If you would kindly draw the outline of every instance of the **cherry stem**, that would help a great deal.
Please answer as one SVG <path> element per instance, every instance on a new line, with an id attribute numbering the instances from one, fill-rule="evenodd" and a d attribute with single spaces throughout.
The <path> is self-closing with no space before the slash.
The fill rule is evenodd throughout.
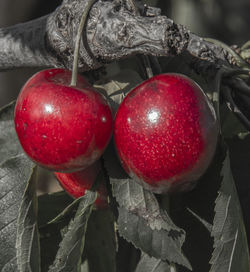
<path id="1" fill-rule="evenodd" d="M 77 82 L 78 64 L 79 53 L 80 45 L 82 34 L 83 29 L 88 16 L 88 14 L 92 6 L 96 1 L 97 0 L 89 0 L 83 12 L 79 25 L 76 38 L 76 42 L 74 50 L 74 55 L 72 71 L 71 86 L 76 86 Z"/>
<path id="2" fill-rule="evenodd" d="M 170 263 L 170 272 L 177 272 L 177 269 L 175 264 L 174 263 Z"/>
<path id="3" fill-rule="evenodd" d="M 144 55 L 143 57 L 143 61 L 147 76 L 149 78 L 153 77 L 153 72 L 151 66 L 150 61 L 148 56 Z"/>
<path id="4" fill-rule="evenodd" d="M 250 46 L 250 41 L 248 41 L 244 44 L 243 45 L 241 48 L 241 50 L 245 50 L 249 48 Z"/>

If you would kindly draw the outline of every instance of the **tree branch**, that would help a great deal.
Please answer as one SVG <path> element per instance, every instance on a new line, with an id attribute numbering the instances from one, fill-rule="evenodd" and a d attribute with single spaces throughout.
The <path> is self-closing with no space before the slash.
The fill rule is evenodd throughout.
<path id="1" fill-rule="evenodd" d="M 49 51 L 46 47 L 44 40 L 44 38 L 47 32 L 46 29 L 46 23 L 47 17 L 43 17 L 33 21 L 16 25 L 9 27 L 0 29 L 0 71 L 23 67 L 44 67 L 55 66 L 60 65 L 55 58 Z"/>
<path id="2" fill-rule="evenodd" d="M 142 54 L 154 56 L 174 56 L 187 51 L 193 58 L 193 62 L 202 60 L 209 65 L 213 65 L 217 66 L 224 62 L 232 64 L 234 63 L 233 57 L 221 47 L 206 41 L 198 36 L 189 32 L 186 28 L 181 25 L 176 24 L 170 19 L 165 16 L 160 16 L 159 9 L 150 7 L 140 6 L 141 12 L 139 12 L 145 16 L 135 15 L 131 9 L 130 1 L 126 0 L 118 1 L 97 0 L 90 11 L 83 35 L 80 49 L 79 62 L 79 67 L 81 71 L 93 70 L 101 66 L 105 63 L 119 60 L 137 54 Z M 36 20 L 6 28 L 0 29 L 0 70 L 4 70 L 22 67 L 58 67 L 62 66 L 72 69 L 74 47 L 77 30 L 82 13 L 87 4 L 88 0 L 64 0 L 61 6 L 48 16 Z"/>

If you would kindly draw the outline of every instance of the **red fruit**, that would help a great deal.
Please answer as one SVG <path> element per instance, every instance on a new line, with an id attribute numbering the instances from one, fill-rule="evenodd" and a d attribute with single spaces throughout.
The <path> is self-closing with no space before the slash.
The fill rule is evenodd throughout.
<path id="1" fill-rule="evenodd" d="M 108 104 L 103 96 L 93 89 L 85 79 L 78 75 L 77 87 L 70 86 L 71 72 L 63 69 L 52 69 L 42 71 L 34 75 L 23 87 L 17 99 L 15 111 L 15 125 L 17 134 L 20 142 L 24 150 L 32 160 L 44 167 L 57 171 L 73 171 L 85 168 L 92 164 L 101 156 L 110 139 L 112 131 L 112 114 Z"/>
<path id="2" fill-rule="evenodd" d="M 123 166 L 127 173 L 146 188 L 156 193 L 165 193 L 173 191 L 186 191 L 192 189 L 195 183 L 208 167 L 216 148 L 218 133 L 218 127 L 214 110 L 201 88 L 193 81 L 185 76 L 178 74 L 162 74 L 153 77 L 139 85 L 128 94 L 120 105 L 116 115 L 114 129 L 114 138 L 118 154 L 121 160 Z"/>
<path id="3" fill-rule="evenodd" d="M 69 173 L 62 173 L 56 172 L 54 173 L 61 185 L 65 190 L 68 194 L 75 198 L 78 198 L 84 195 L 86 191 L 87 190 L 91 189 L 92 186 L 96 179 L 98 174 L 100 171 L 100 165 L 99 161 L 85 169 L 77 172 Z M 104 209 L 108 207 L 107 198 L 107 191 L 104 180 L 103 179 L 100 183 L 97 191 L 98 195 L 95 203 L 95 207 L 99 209 Z"/>

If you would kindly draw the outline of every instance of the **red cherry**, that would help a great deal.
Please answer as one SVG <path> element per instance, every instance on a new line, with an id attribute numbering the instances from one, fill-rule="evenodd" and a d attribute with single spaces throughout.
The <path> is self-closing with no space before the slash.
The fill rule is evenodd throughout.
<path id="1" fill-rule="evenodd" d="M 110 139 L 112 131 L 112 114 L 109 106 L 104 97 L 92 88 L 86 80 L 78 75 L 77 87 L 70 86 L 71 72 L 63 69 L 52 69 L 42 71 L 34 75 L 23 87 L 17 99 L 15 111 L 15 128 L 21 144 L 24 150 L 32 160 L 44 167 L 57 171 L 73 171 L 85 168 L 92 164 L 101 156 Z"/>
<path id="2" fill-rule="evenodd" d="M 210 163 L 216 148 L 218 133 L 218 126 L 214 110 L 201 88 L 193 81 L 185 76 L 178 74 L 162 74 L 153 77 L 144 82 L 131 91 L 125 98 L 118 109 L 115 120 L 114 129 L 114 138 L 118 154 L 121 160 L 123 166 L 127 173 L 146 188 L 156 193 L 165 193 L 173 191 L 186 191 L 192 189 L 195 183 L 205 171 Z"/>
<path id="3" fill-rule="evenodd" d="M 69 195 L 70 195 L 74 198 L 78 198 L 84 195 L 86 191 L 87 190 L 91 189 L 92 186 L 95 181 L 100 170 L 100 162 L 98 161 L 87 168 L 83 170 L 77 172 L 69 173 L 64 173 L 56 172 L 54 173 L 61 185 Z M 104 209 L 108 207 L 107 198 L 107 191 L 104 180 L 102 180 L 99 185 L 98 190 L 97 189 L 98 196 L 95 203 L 95 207 L 99 209 Z"/>

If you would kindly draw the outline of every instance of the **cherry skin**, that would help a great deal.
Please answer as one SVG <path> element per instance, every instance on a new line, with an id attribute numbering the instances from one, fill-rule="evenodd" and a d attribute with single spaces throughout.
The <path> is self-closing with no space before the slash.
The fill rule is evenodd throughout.
<path id="1" fill-rule="evenodd" d="M 71 173 L 67 173 L 55 172 L 54 173 L 58 180 L 60 184 L 68 194 L 74 198 L 78 198 L 85 195 L 86 190 L 90 190 L 97 177 L 97 176 L 101 169 L 99 160 L 86 169 Z M 107 191 L 104 180 L 101 180 L 97 190 L 97 198 L 94 205 L 96 209 L 105 209 L 108 207 L 107 196 Z"/>
<path id="2" fill-rule="evenodd" d="M 17 100 L 15 110 L 15 127 L 20 142 L 24 150 L 31 159 L 41 166 L 56 171 L 70 172 L 83 169 L 94 163 L 101 156 L 109 141 L 112 133 L 112 124 L 113 120 L 110 108 L 104 97 L 92 88 L 90 84 L 82 77 L 78 75 L 77 86 L 70 86 L 71 76 L 71 72 L 64 69 L 51 69 L 41 71 L 36 74 L 25 84 L 20 93 Z"/>
<path id="3" fill-rule="evenodd" d="M 183 75 L 177 74 L 162 74 L 153 77 L 145 81 L 130 92 L 121 103 L 116 114 L 114 126 L 114 139 L 117 151 L 125 171 L 145 188 L 153 192 L 162 194 L 170 192 L 178 192 L 191 190 L 197 181 L 205 171 L 209 165 L 215 151 L 218 135 L 218 125 L 214 110 L 203 91 L 195 82 Z"/>

